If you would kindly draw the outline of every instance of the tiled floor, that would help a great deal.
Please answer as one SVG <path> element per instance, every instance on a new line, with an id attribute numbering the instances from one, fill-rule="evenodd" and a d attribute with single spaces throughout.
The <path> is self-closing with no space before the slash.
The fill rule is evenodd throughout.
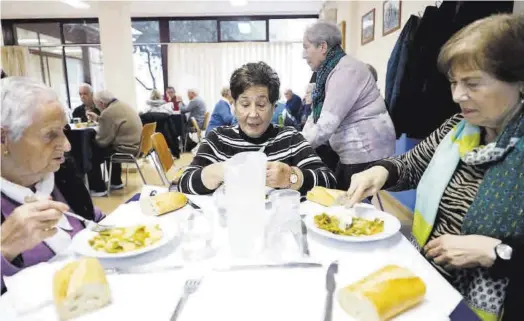
<path id="1" fill-rule="evenodd" d="M 121 204 L 126 201 L 141 190 L 143 183 L 138 172 L 130 172 L 128 178 L 128 184 L 122 190 L 112 191 L 109 197 L 94 197 L 93 200 L 95 205 L 102 210 L 104 214 L 109 214 Z M 162 185 L 161 180 L 152 163 L 150 158 L 148 162 L 144 162 L 141 168 L 148 185 Z M 181 167 L 188 165 L 191 161 L 193 157 L 191 153 L 186 153 L 181 155 L 180 159 L 176 160 L 172 168 L 167 174 L 168 178 L 172 178 L 174 174 Z M 125 171 L 123 170 L 122 180 L 125 182 Z M 130 168 L 134 168 L 134 166 L 130 166 Z"/>

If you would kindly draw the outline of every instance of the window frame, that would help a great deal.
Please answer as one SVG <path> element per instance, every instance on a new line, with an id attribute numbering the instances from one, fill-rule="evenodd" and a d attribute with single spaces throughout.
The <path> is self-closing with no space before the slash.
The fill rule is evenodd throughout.
<path id="1" fill-rule="evenodd" d="M 241 16 L 237 15 L 225 16 L 187 16 L 171 17 L 167 16 L 147 17 L 131 17 L 131 22 L 138 21 L 158 21 L 159 25 L 159 43 L 133 43 L 133 46 L 138 45 L 160 45 L 163 76 L 164 92 L 168 84 L 168 51 L 167 44 L 171 43 L 169 21 L 200 20 L 216 20 L 217 39 L 216 43 L 258 42 L 270 42 L 269 36 L 270 20 L 283 19 L 319 19 L 319 14 L 303 14 L 301 15 L 257 15 Z M 66 85 L 67 99 L 70 109 L 77 106 L 71 106 L 71 99 L 67 69 L 65 47 L 101 46 L 101 43 L 65 43 L 64 24 L 100 23 L 98 17 L 87 17 L 85 18 L 66 18 L 18 19 L 2 19 L 1 22 L 4 44 L 5 46 L 18 45 L 16 30 L 16 25 L 20 24 L 43 23 L 59 23 L 60 39 L 61 43 L 53 45 L 53 47 L 62 46 L 62 60 L 64 79 Z M 261 21 L 265 21 L 266 31 L 264 40 L 223 40 L 221 36 L 220 21 Z M 91 74 L 84 71 L 84 81 L 88 83 L 92 83 Z M 36 48 L 47 47 L 42 45 L 36 46 L 33 45 L 24 47 Z"/>

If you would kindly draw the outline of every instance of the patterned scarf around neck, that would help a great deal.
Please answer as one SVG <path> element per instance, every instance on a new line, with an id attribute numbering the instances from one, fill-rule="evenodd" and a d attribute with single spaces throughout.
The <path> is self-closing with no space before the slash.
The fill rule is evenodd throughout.
<path id="1" fill-rule="evenodd" d="M 461 235 L 483 235 L 499 239 L 520 237 L 524 236 L 524 187 L 522 183 L 524 176 L 524 111 L 521 110 L 509 123 L 495 141 L 483 146 L 481 144 L 481 129 L 463 120 L 447 135 L 439 145 L 417 188 L 417 199 L 412 233 L 420 249 L 425 245 L 432 231 L 441 197 L 460 159 L 470 166 L 487 166 L 488 168 L 480 185 L 475 198 L 464 218 Z M 490 275 L 487 269 L 480 267 L 466 269 L 459 269 L 453 272 L 451 283 L 463 296 L 465 301 L 483 321 L 497 321 L 502 310 L 508 280 L 504 278 L 496 278 Z"/>
<path id="2" fill-rule="evenodd" d="M 327 54 L 326 58 L 322 64 L 317 72 L 316 83 L 315 88 L 312 93 L 313 106 L 312 111 L 314 123 L 316 124 L 320 116 L 323 107 L 323 103 L 325 98 L 325 87 L 328 76 L 338 63 L 346 54 L 340 45 L 335 45 Z"/>

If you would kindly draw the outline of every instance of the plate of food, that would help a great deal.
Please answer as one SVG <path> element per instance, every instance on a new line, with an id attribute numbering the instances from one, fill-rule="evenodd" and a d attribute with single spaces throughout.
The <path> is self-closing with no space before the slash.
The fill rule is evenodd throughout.
<path id="1" fill-rule="evenodd" d="M 372 206 L 358 205 L 356 207 L 349 209 L 342 206 L 329 207 L 320 212 L 307 215 L 304 219 L 305 225 L 312 231 L 326 237 L 346 242 L 365 242 L 381 240 L 395 235 L 401 229 L 401 223 L 397 218 L 390 214 L 378 210 Z"/>
<path id="2" fill-rule="evenodd" d="M 176 234 L 175 228 L 169 228 L 164 224 L 137 224 L 137 225 L 117 227 L 107 230 L 99 232 L 95 232 L 85 228 L 74 237 L 72 242 L 73 250 L 78 253 L 85 256 L 100 258 L 118 258 L 134 256 L 154 250 L 168 243 Z"/>

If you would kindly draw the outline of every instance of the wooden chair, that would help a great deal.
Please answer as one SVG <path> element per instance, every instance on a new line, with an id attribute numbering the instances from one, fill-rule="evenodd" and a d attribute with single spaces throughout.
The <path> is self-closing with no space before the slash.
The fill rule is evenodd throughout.
<path id="1" fill-rule="evenodd" d="M 202 131 L 205 133 L 207 129 L 208 125 L 210 121 L 210 115 L 212 115 L 208 112 L 206 112 L 205 115 Z"/>
<path id="2" fill-rule="evenodd" d="M 155 133 L 151 136 L 153 148 L 163 171 L 163 176 L 159 172 L 161 179 L 165 184 L 169 185 L 170 183 L 167 177 L 167 173 L 171 168 L 174 164 L 173 157 L 169 149 L 165 138 L 162 133 Z"/>
<path id="3" fill-rule="evenodd" d="M 140 175 L 144 185 L 147 184 L 144 176 L 137 161 L 138 159 L 147 157 L 151 153 L 152 149 L 152 144 L 151 135 L 155 132 L 156 128 L 156 122 L 150 123 L 144 125 L 142 129 L 140 146 L 138 151 L 136 155 L 129 153 L 115 153 L 109 156 L 109 168 L 108 172 L 109 176 L 107 185 L 108 197 L 110 193 L 110 187 L 112 168 L 113 163 L 126 164 L 135 164 L 136 168 Z M 126 175 L 125 186 L 128 182 L 128 172 L 126 169 Z"/>
<path id="4" fill-rule="evenodd" d="M 210 121 L 210 113 L 206 111 L 203 126 L 203 128 L 200 128 L 195 118 L 193 117 L 190 118 L 191 123 L 197 134 L 198 143 L 201 143 L 202 140 L 205 136 L 205 132 Z M 189 136 L 190 131 L 189 130 L 186 136 L 184 147 L 184 151 L 187 151 L 187 140 L 190 139 Z"/>

